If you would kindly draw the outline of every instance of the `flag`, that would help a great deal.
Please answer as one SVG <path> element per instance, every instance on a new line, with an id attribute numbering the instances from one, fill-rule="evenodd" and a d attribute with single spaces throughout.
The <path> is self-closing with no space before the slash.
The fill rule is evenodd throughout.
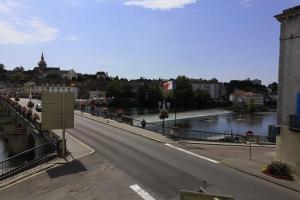
<path id="1" fill-rule="evenodd" d="M 166 90 L 175 90 L 175 81 L 167 81 L 169 82 L 163 83 L 163 89 Z"/>

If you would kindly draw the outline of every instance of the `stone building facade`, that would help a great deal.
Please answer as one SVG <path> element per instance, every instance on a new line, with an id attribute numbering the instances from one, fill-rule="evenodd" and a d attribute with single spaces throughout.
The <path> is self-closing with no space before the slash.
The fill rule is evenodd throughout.
<path id="1" fill-rule="evenodd" d="M 290 165 L 296 172 L 300 173 L 300 115 L 299 111 L 300 101 L 300 32 L 300 6 L 299 6 L 285 10 L 280 14 L 274 17 L 281 23 L 280 44 L 279 71 L 278 107 L 278 111 L 277 122 L 280 128 L 280 133 L 277 137 L 276 159 L 284 162 Z"/>

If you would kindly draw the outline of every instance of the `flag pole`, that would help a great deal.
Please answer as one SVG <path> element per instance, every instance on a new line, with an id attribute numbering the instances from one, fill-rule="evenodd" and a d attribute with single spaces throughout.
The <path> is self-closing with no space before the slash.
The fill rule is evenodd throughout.
<path id="1" fill-rule="evenodd" d="M 176 123 L 176 89 L 175 87 L 174 94 L 174 107 L 175 117 L 174 126 L 175 128 L 177 124 Z"/>
<path id="2" fill-rule="evenodd" d="M 177 88 L 176 81 L 175 79 L 173 83 L 174 91 L 174 113 L 175 115 L 174 126 L 175 128 L 177 124 L 176 121 L 176 98 L 177 94 L 176 96 Z"/>

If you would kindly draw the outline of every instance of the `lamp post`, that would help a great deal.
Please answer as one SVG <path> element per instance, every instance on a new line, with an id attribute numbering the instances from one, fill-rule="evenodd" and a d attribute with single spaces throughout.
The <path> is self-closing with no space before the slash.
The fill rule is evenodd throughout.
<path id="1" fill-rule="evenodd" d="M 168 111 L 171 105 L 168 101 L 166 104 L 165 100 L 162 102 L 158 102 L 158 108 L 160 112 L 159 118 L 163 120 L 163 125 L 162 123 L 163 129 L 163 134 L 165 134 L 165 118 L 168 118 Z"/>

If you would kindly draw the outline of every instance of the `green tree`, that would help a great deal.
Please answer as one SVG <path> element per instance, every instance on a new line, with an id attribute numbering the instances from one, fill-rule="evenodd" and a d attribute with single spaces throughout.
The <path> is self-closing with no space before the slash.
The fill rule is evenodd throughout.
<path id="1" fill-rule="evenodd" d="M 5 71 L 5 65 L 1 63 L 0 64 L 0 73 L 6 72 Z"/>
<path id="2" fill-rule="evenodd" d="M 121 81 L 116 80 L 112 80 L 114 81 L 109 82 L 106 89 L 106 95 L 107 97 L 122 98 L 123 90 L 122 91 L 122 86 L 120 82 Z"/>
<path id="3" fill-rule="evenodd" d="M 50 73 L 46 75 L 46 79 L 59 81 L 60 79 L 61 81 L 61 76 L 57 73 Z"/>
<path id="4" fill-rule="evenodd" d="M 253 99 L 251 99 L 250 102 L 249 101 L 246 105 L 246 111 L 249 113 L 255 112 L 256 111 L 256 107 L 255 103 Z"/>
<path id="5" fill-rule="evenodd" d="M 12 70 L 15 72 L 19 72 L 23 73 L 24 71 L 24 69 L 21 65 L 20 67 L 16 67 Z"/>
<path id="6" fill-rule="evenodd" d="M 194 104 L 194 94 L 192 88 L 191 82 L 190 81 L 187 77 L 183 76 L 178 76 L 176 80 L 176 105 L 179 107 L 192 107 Z"/>
<path id="7" fill-rule="evenodd" d="M 270 88 L 272 93 L 277 93 L 278 89 L 278 84 L 275 82 L 274 82 L 270 84 L 269 83 L 268 88 Z"/>
<path id="8" fill-rule="evenodd" d="M 199 108 L 204 108 L 213 102 L 212 101 L 210 94 L 208 92 L 200 90 L 197 90 L 195 93 L 195 106 Z"/>
<path id="9" fill-rule="evenodd" d="M 13 74 L 11 78 L 12 80 L 18 82 L 26 80 L 25 79 L 25 75 L 23 73 L 19 72 L 14 74 Z"/>
<path id="10" fill-rule="evenodd" d="M 161 87 L 157 84 L 153 84 L 149 89 L 148 94 L 148 98 L 147 105 L 152 107 L 156 107 L 158 102 L 162 100 L 163 98 Z"/>

